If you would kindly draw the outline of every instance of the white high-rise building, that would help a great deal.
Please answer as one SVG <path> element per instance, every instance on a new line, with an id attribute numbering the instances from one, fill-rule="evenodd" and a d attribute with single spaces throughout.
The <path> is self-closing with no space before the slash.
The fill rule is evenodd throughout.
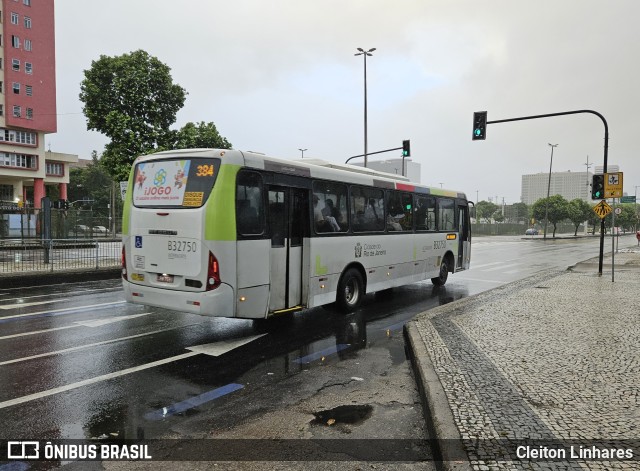
<path id="1" fill-rule="evenodd" d="M 583 199 L 584 201 L 591 202 L 591 186 L 593 172 L 555 172 L 551 173 L 551 178 L 549 196 L 559 194 L 569 201 L 576 199 Z M 528 205 L 534 204 L 537 200 L 547 197 L 549 182 L 549 173 L 536 173 L 538 174 L 522 175 L 521 197 L 521 201 Z"/>

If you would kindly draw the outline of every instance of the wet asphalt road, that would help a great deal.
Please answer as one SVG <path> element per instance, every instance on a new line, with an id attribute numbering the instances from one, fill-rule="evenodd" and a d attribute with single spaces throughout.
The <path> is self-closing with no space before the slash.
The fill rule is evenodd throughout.
<path id="1" fill-rule="evenodd" d="M 296 314 L 291 321 L 279 320 L 265 325 L 242 320 L 214 319 L 124 303 L 119 280 L 0 290 L 0 439 L 15 439 L 203 437 L 300 438 L 420 438 L 426 435 L 419 399 L 404 353 L 402 325 L 419 312 L 516 280 L 548 268 L 562 268 L 597 255 L 598 239 L 533 241 L 512 237 L 475 238 L 472 248 L 472 270 L 452 275 L 444 288 L 436 289 L 428 281 L 368 296 L 361 310 L 346 317 L 320 308 Z M 338 418 L 334 428 L 324 426 L 328 416 Z M 335 407 L 350 406 L 344 418 Z"/>

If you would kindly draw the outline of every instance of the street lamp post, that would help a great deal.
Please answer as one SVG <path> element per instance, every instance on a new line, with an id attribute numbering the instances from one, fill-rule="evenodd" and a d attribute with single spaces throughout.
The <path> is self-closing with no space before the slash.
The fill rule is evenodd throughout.
<path id="1" fill-rule="evenodd" d="M 301 152 L 301 158 L 304 158 L 304 152 L 308 150 L 309 149 L 304 148 L 306 149 L 299 148 L 298 150 L 302 151 Z"/>
<path id="2" fill-rule="evenodd" d="M 558 146 L 558 144 L 552 144 L 548 144 L 551 148 L 551 153 L 550 166 L 548 182 L 548 186 L 547 197 L 545 205 L 545 219 L 544 234 L 543 238 L 546 240 L 547 236 L 548 216 L 548 209 L 550 193 L 550 187 L 552 167 L 553 155 L 554 148 Z"/>
<path id="3" fill-rule="evenodd" d="M 364 167 L 367 167 L 368 161 L 368 156 L 367 158 L 368 151 L 367 128 L 367 77 L 366 60 L 367 56 L 372 56 L 372 52 L 376 50 L 376 48 L 372 48 L 366 51 L 361 48 L 356 48 L 359 52 L 353 55 L 358 56 L 363 54 L 364 60 Z"/>
<path id="4" fill-rule="evenodd" d="M 634 205 L 636 220 L 636 231 L 640 230 L 639 229 L 638 225 L 639 226 L 638 222 L 639 218 L 637 207 L 637 188 L 640 187 L 640 186 L 635 186 L 634 189 Z"/>

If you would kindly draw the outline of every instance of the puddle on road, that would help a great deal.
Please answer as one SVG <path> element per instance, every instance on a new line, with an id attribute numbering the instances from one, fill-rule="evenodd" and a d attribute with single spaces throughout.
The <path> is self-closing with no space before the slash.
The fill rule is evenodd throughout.
<path id="1" fill-rule="evenodd" d="M 373 407 L 369 405 L 350 405 L 348 406 L 339 406 L 335 408 L 314 413 L 315 419 L 310 422 L 311 425 L 323 425 L 328 426 L 340 424 L 345 424 L 356 425 L 360 424 L 372 416 Z"/>

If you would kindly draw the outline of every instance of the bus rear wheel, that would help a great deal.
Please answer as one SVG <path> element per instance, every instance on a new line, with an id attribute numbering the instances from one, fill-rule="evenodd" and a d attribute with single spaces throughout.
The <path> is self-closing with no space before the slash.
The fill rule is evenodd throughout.
<path id="1" fill-rule="evenodd" d="M 336 303 L 339 309 L 344 313 L 352 312 L 358 308 L 361 303 L 364 296 L 364 282 L 361 274 L 356 268 L 349 268 L 342 276 L 338 284 Z"/>
<path id="2" fill-rule="evenodd" d="M 431 278 L 432 283 L 436 286 L 443 286 L 446 282 L 448 277 L 449 269 L 448 264 L 448 260 L 445 256 L 442 261 L 440 267 L 439 276 L 437 277 Z"/>

